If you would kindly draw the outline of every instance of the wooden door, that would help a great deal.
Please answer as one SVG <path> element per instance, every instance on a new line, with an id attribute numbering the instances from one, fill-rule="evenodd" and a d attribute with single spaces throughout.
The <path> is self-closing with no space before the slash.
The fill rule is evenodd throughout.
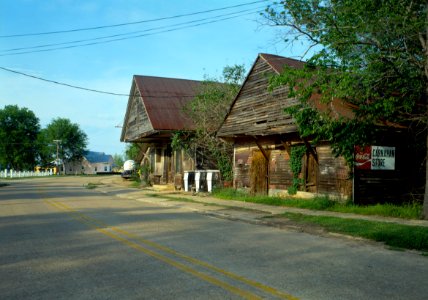
<path id="1" fill-rule="evenodd" d="M 318 171 L 318 164 L 316 159 L 312 153 L 308 153 L 306 154 L 305 167 L 305 191 L 315 193 L 317 192 L 318 182 L 318 175 L 317 177 Z"/>
<path id="2" fill-rule="evenodd" d="M 255 150 L 252 154 L 251 164 L 250 169 L 250 188 L 251 194 L 256 195 L 268 195 L 268 162 L 264 156 L 261 151 Z"/>

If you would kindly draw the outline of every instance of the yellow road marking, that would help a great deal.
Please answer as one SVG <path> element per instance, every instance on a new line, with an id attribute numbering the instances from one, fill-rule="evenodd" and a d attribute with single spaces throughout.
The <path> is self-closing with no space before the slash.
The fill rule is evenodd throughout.
<path id="1" fill-rule="evenodd" d="M 88 225 L 92 227 L 99 232 L 122 243 L 127 246 L 144 253 L 179 269 L 186 272 L 191 274 L 196 277 L 206 281 L 212 284 L 220 287 L 228 291 L 238 295 L 246 299 L 262 299 L 262 298 L 252 293 L 245 291 L 213 277 L 205 274 L 183 264 L 175 261 L 169 258 L 150 250 L 145 248 L 138 244 L 123 238 L 106 230 L 101 228 L 97 225 L 87 220 L 87 218 L 83 218 L 70 214 L 75 220 L 83 224 Z M 73 213 L 73 210 L 67 210 L 56 202 L 46 201 L 45 202 L 56 208 L 66 212 Z"/>
<path id="2" fill-rule="evenodd" d="M 107 224 L 101 221 L 85 215 L 63 203 L 58 201 L 51 201 L 44 200 L 48 203 L 62 210 L 70 212 L 79 216 L 79 218 L 84 220 L 85 223 L 93 227 L 98 231 L 127 245 L 135 249 L 143 252 L 158 259 L 176 267 L 182 270 L 190 273 L 198 277 L 223 288 L 229 290 L 227 287 L 219 284 L 224 284 L 235 290 L 236 288 L 228 284 L 211 277 L 157 253 L 145 248 L 138 244 L 111 233 L 99 227 L 105 227 L 113 231 L 152 247 L 188 261 L 192 263 L 203 267 L 209 270 L 214 271 L 235 280 L 273 295 L 282 299 L 293 300 L 297 300 L 299 299 L 287 293 L 282 292 L 274 288 L 224 270 L 197 259 L 190 257 L 158 244 L 116 227 Z M 260 297 L 250 293 L 250 295 L 257 298 L 248 298 L 251 299 L 256 299 Z M 240 292 L 248 293 L 239 289 Z M 246 296 L 239 294 L 241 296 L 247 298 Z"/>

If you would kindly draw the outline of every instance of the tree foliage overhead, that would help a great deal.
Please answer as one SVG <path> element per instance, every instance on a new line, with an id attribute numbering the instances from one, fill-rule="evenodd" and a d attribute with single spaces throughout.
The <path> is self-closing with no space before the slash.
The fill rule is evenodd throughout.
<path id="1" fill-rule="evenodd" d="M 285 0 L 268 6 L 264 15 L 271 25 L 281 26 L 286 29 L 286 41 L 292 43 L 304 39 L 315 54 L 307 60 L 307 66 L 302 70 L 286 70 L 273 84 L 288 84 L 294 87 L 291 92 L 302 100 L 300 105 L 290 111 L 301 127 L 303 136 L 312 136 L 330 140 L 336 153 L 352 159 L 353 145 L 372 142 L 379 124 L 394 122 L 404 125 L 411 130 L 426 130 L 426 104 L 428 83 L 427 2 L 418 0 Z M 328 103 L 335 99 L 342 99 L 356 106 L 355 119 L 332 118 L 313 109 L 307 102 L 313 93 L 320 94 L 323 102 Z"/>
<path id="2" fill-rule="evenodd" d="M 228 143 L 219 139 L 214 135 L 224 119 L 233 100 L 238 92 L 245 75 L 245 69 L 243 65 L 225 66 L 221 79 L 206 77 L 200 88 L 195 98 L 184 107 L 184 111 L 193 121 L 195 125 L 195 132 L 180 131 L 175 133 L 172 139 L 172 146 L 174 150 L 183 149 L 192 157 L 196 157 L 198 167 L 209 169 L 219 169 L 224 179 L 230 180 L 232 177 L 232 159 L 233 147 Z"/>
<path id="3" fill-rule="evenodd" d="M 40 154 L 41 158 L 41 161 L 47 164 L 51 162 L 56 158 L 57 148 L 57 142 L 53 141 L 59 141 L 59 158 L 65 162 L 80 160 L 82 158 L 87 146 L 87 136 L 85 132 L 81 130 L 78 124 L 72 123 L 69 119 L 63 118 L 56 118 L 42 130 L 39 137 L 39 141 L 45 145 Z"/>
<path id="4" fill-rule="evenodd" d="M 31 169 L 35 166 L 37 149 L 37 136 L 40 129 L 39 120 L 32 111 L 26 108 L 20 108 L 15 105 L 8 105 L 1 109 L 0 110 L 0 169 L 7 168 L 25 170 Z"/>

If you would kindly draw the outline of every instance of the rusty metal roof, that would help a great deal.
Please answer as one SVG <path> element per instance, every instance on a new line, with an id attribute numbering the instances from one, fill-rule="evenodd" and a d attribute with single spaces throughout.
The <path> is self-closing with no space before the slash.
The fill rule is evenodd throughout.
<path id="1" fill-rule="evenodd" d="M 144 105 L 146 109 L 149 118 L 154 130 L 190 130 L 194 129 L 194 124 L 183 112 L 184 105 L 194 98 L 198 91 L 201 81 L 190 80 L 182 79 L 134 75 L 134 80 L 136 87 L 139 91 Z"/>

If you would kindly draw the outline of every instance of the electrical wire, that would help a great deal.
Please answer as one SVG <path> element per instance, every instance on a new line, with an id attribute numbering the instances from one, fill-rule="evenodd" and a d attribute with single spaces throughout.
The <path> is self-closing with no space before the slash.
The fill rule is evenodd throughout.
<path id="1" fill-rule="evenodd" d="M 105 91 L 89 88 L 73 85 L 66 83 L 48 79 L 18 71 L 3 67 L 0 66 L 0 70 L 2 70 L 13 73 L 28 77 L 46 82 L 59 85 L 90 92 L 105 94 L 115 96 L 132 97 L 136 95 L 132 95 Z M 159 95 L 159 92 L 156 92 L 156 97 L 155 95 L 145 94 L 144 97 L 151 98 L 160 98 L 164 99 L 169 98 L 194 98 L 196 94 L 186 94 L 178 95 L 175 93 L 170 93 L 164 91 L 165 95 Z"/>
<path id="2" fill-rule="evenodd" d="M 235 8 L 245 6 L 251 5 L 269 1 L 267 0 L 262 0 L 230 6 L 214 9 L 178 15 L 153 19 L 122 23 L 110 25 L 106 25 L 91 27 L 63 30 L 53 31 L 47 32 L 27 33 L 19 34 L 1 35 L 0 38 L 11 38 L 33 36 L 48 35 L 57 34 L 77 32 L 84 31 L 96 30 L 108 28 L 119 27 L 138 24 L 153 22 L 165 20 L 173 19 L 207 13 Z"/>
<path id="3" fill-rule="evenodd" d="M 238 12 L 120 34 L 92 38 L 51 44 L 0 50 L 0 56 L 10 56 L 10 55 L 26 54 L 35 52 L 44 52 L 113 42 L 116 41 L 126 40 L 204 25 L 252 14 L 260 11 L 260 8 L 243 10 Z M 56 46 L 79 44 L 74 46 L 55 47 Z M 156 31 L 152 33 L 140 34 L 142 32 Z M 31 50 L 32 49 L 48 48 L 49 49 Z M 95 41 L 109 39 L 110 40 L 95 42 Z M 87 44 L 80 44 L 80 43 L 91 42 Z M 31 51 L 22 51 L 22 50 L 31 50 Z M 48 48 L 48 47 L 55 47 L 55 48 Z M 215 20 L 207 21 L 211 19 Z"/>
<path id="4" fill-rule="evenodd" d="M 17 71 L 9 69 L 4 67 L 0 67 L 0 69 L 9 72 L 17 74 L 35 79 L 51 83 L 68 87 L 83 90 L 92 92 L 105 94 L 117 96 L 130 96 L 127 94 L 116 93 L 104 91 L 88 88 L 73 85 L 44 78 L 32 75 Z"/>

